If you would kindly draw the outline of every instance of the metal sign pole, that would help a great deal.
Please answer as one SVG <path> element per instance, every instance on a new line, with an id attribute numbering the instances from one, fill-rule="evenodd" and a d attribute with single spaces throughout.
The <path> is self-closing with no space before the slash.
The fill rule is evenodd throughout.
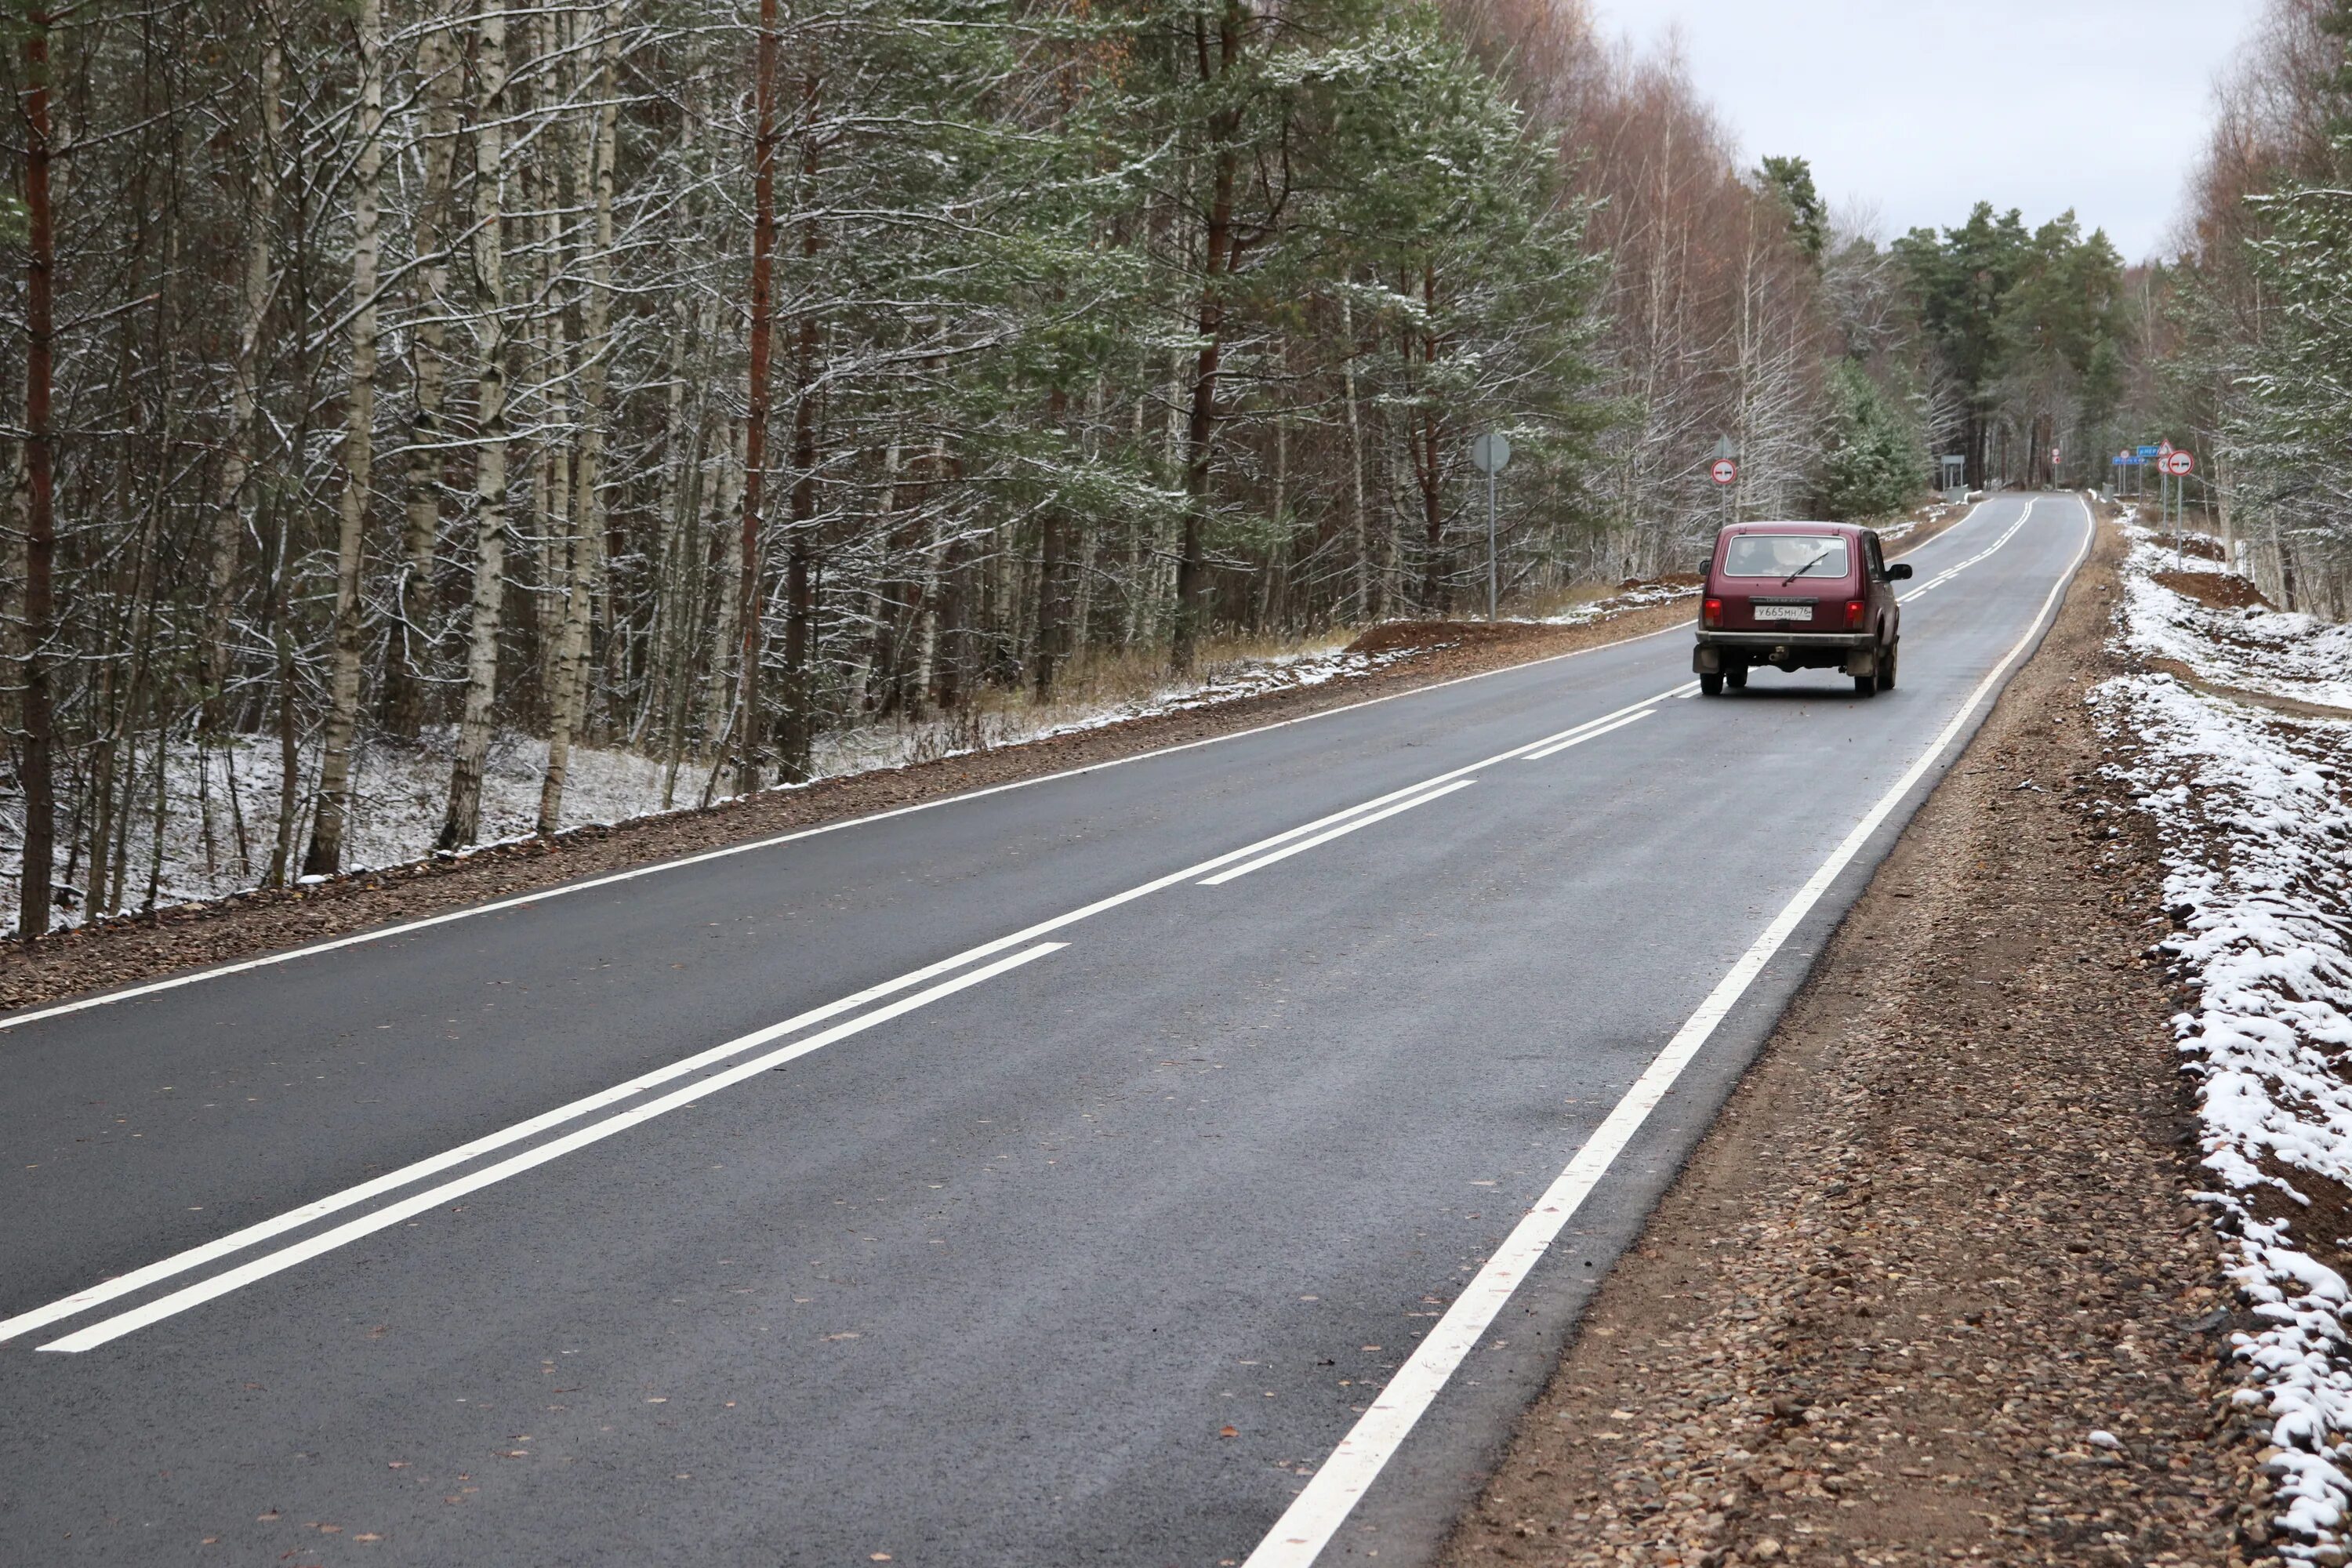
<path id="1" fill-rule="evenodd" d="M 1507 437 L 1498 431 L 1490 431 L 1476 437 L 1471 447 L 1472 465 L 1486 475 L 1488 482 L 1487 531 L 1488 577 L 1487 618 L 1490 623 L 1498 618 L 1499 577 L 1497 535 L 1497 489 L 1499 471 L 1511 461 L 1511 447 Z"/>
<path id="2" fill-rule="evenodd" d="M 1496 498 L 1497 478 L 1496 470 L 1490 467 L 1487 473 L 1488 485 L 1487 531 L 1488 561 L 1488 593 L 1487 619 L 1491 623 L 1497 618 L 1498 576 L 1496 541 Z"/>

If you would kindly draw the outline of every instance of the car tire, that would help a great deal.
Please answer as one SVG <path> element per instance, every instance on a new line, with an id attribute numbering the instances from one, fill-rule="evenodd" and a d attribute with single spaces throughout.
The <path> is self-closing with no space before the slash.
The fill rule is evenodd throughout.
<path id="1" fill-rule="evenodd" d="M 1895 689 L 1897 677 L 1899 648 L 1899 641 L 1887 648 L 1881 661 L 1881 671 L 1878 680 L 1878 689 L 1883 691 L 1891 691 Z"/>
<path id="2" fill-rule="evenodd" d="M 1856 695 L 1863 698 L 1874 697 L 1879 689 L 1878 682 L 1879 678 L 1875 674 L 1853 677 Z"/>
<path id="3" fill-rule="evenodd" d="M 1699 679 L 1700 689 L 1703 695 L 1708 697 L 1717 697 L 1722 694 L 1725 685 L 1725 676 L 1720 673 L 1701 673 Z"/>

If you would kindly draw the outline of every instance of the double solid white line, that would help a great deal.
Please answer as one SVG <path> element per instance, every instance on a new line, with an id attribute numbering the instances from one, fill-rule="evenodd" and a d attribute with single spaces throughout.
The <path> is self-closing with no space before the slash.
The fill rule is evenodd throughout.
<path id="1" fill-rule="evenodd" d="M 3 1343 L 198 1269 L 341 1213 L 847 1015 L 856 1015 L 791 1045 L 687 1083 L 684 1087 L 155 1299 L 38 1347 L 66 1352 L 89 1350 L 436 1207 L 457 1197 L 532 1169 L 714 1092 L 1047 955 L 1067 944 L 1040 940 L 1068 926 L 1192 879 L 1221 884 L 1467 786 L 1479 769 L 1536 749 L 1570 743 L 1634 710 L 1622 710 L 1291 828 L 858 991 L 438 1153 L 0 1321 Z"/>
<path id="2" fill-rule="evenodd" d="M 87 1351 L 515 1175 L 535 1168 L 768 1070 L 1061 950 L 1068 944 L 1045 942 L 728 1068 L 459 1178 L 431 1188 L 76 1331 L 38 1348 L 49 1352 L 77 1352 Z M 69 1298 L 55 1307 L 74 1311 L 86 1298 Z M 772 1038 L 785 1027 L 781 1026 L 745 1039 Z M 27 1319 L 55 1310 L 42 1308 Z M 0 1328 L 13 1329 L 22 1318 Z"/>

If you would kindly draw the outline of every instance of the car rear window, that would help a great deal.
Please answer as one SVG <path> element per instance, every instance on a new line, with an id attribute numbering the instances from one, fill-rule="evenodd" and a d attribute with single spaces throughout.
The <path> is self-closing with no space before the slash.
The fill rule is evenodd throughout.
<path id="1" fill-rule="evenodd" d="M 1773 534 L 1737 535 L 1728 545 L 1724 570 L 1725 575 L 1738 577 L 1791 577 L 1840 578 L 1850 574 L 1850 559 L 1847 542 L 1843 537 Z"/>

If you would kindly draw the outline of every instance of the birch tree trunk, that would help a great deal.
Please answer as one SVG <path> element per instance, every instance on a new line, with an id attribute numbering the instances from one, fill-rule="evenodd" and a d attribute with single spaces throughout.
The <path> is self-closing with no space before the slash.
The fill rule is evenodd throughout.
<path id="1" fill-rule="evenodd" d="M 414 401 L 406 478 L 406 503 L 394 643 L 387 670 L 387 727 L 395 737 L 414 741 L 422 730 L 432 643 L 430 632 L 446 454 L 443 415 L 446 378 L 448 216 L 457 156 L 461 67 L 450 17 L 455 0 L 432 0 L 431 19 L 419 42 L 418 72 L 425 108 L 422 122 L 422 185 L 413 233 L 415 252 L 419 258 L 418 314 L 412 342 Z"/>
<path id="2" fill-rule="evenodd" d="M 53 373 L 55 233 L 50 197 L 51 143 L 49 21 L 46 14 L 28 14 L 22 24 L 23 108 L 26 132 L 25 184 L 27 229 L 25 461 L 27 474 L 23 693 L 24 739 L 21 769 L 26 805 L 17 933 L 27 941 L 47 935 L 50 921 L 55 812 L 53 769 L 54 726 L 49 671 L 54 627 L 53 566 L 55 538 L 51 409 Z"/>
<path id="3" fill-rule="evenodd" d="M 373 480 L 373 439 L 377 359 L 380 147 L 383 110 L 381 0 L 357 0 L 360 61 L 359 147 L 353 178 L 352 317 L 350 331 L 351 377 L 344 449 L 329 709 L 324 726 L 319 800 L 304 863 L 305 875 L 331 875 L 340 871 L 350 802 L 352 750 L 358 718 L 361 645 L 360 594 L 366 516 Z"/>
<path id="4" fill-rule="evenodd" d="M 236 645 L 231 627 L 232 595 L 239 551 L 250 517 L 249 479 L 259 399 L 258 362 L 271 291 L 278 165 L 282 134 L 280 99 L 283 55 L 276 17 L 268 0 L 257 7 L 265 36 L 259 70 L 259 143 L 256 149 L 235 361 L 231 370 L 229 437 L 215 498 L 208 557 L 202 721 L 205 731 L 218 731 L 226 716 L 226 690 Z"/>
<path id="5" fill-rule="evenodd" d="M 761 512 L 768 415 L 772 315 L 772 256 L 775 235 L 774 164 L 777 147 L 776 99 L 778 63 L 777 0 L 761 0 L 755 89 L 757 120 L 750 341 L 750 385 L 742 500 L 740 580 L 737 600 L 740 639 L 738 699 L 730 727 L 736 760 L 738 794 L 749 794 L 758 786 L 761 748 L 756 736 L 762 618 L 759 596 Z"/>
<path id="6" fill-rule="evenodd" d="M 600 103 L 587 142 L 583 184 L 592 191 L 594 215 L 588 292 L 583 311 L 580 446 L 574 478 L 571 562 L 560 682 L 551 719 L 549 758 L 536 829 L 542 835 L 557 832 L 573 737 L 584 710 L 590 610 L 599 595 L 605 524 L 600 483 L 604 437 L 614 234 L 614 149 L 617 121 L 616 85 L 623 0 L 609 0 L 603 16 L 604 36 L 595 95 Z"/>
<path id="7" fill-rule="evenodd" d="M 505 307 L 501 243 L 503 136 L 507 81 L 505 0 L 487 0 L 479 17 L 476 57 L 479 113 L 475 131 L 474 251 L 477 346 L 477 554 L 470 612 L 467 681 L 447 807 L 437 847 L 447 851 L 474 842 L 479 836 L 481 793 L 497 689 L 499 633 L 505 583 L 504 558 L 507 496 L 506 356 Z"/>

